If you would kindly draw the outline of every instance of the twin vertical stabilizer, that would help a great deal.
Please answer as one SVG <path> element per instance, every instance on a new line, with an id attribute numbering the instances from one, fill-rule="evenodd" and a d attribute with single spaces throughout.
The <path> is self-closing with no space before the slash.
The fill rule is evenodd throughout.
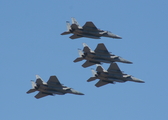
<path id="1" fill-rule="evenodd" d="M 79 24 L 76 19 L 72 17 L 71 20 L 72 20 L 72 24 L 78 25 L 77 26 L 78 28 L 82 28 Z"/>
<path id="2" fill-rule="evenodd" d="M 32 79 L 31 81 L 32 87 L 33 88 L 28 91 L 27 92 L 27 93 L 31 93 L 36 91 L 35 86 L 36 88 L 36 84 Z"/>
<path id="3" fill-rule="evenodd" d="M 67 31 L 66 31 L 60 34 L 62 35 L 66 35 L 72 33 L 70 32 L 71 30 L 71 26 L 69 22 L 70 21 L 66 21 L 66 23 Z"/>
<path id="4" fill-rule="evenodd" d="M 92 75 L 94 77 L 90 77 L 87 81 L 88 82 L 93 81 L 97 79 L 96 75 L 97 77 L 97 75 L 96 71 L 93 69 L 91 69 Z"/>

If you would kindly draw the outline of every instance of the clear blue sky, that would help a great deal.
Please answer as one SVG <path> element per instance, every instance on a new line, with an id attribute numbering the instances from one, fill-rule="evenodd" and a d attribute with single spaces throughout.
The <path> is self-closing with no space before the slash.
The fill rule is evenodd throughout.
<path id="1" fill-rule="evenodd" d="M 72 120 L 168 120 L 168 79 L 167 75 L 168 65 L 168 14 L 168 0 L 141 0 L 137 1 L 131 0 L 100 0 L 96 1 L 84 0 L 79 1 L 73 0 L 44 0 L 0 0 L 0 89 L 0 104 L 1 120 L 53 120 L 63 120 L 67 119 Z M 80 67 L 84 62 L 73 63 L 73 61 L 78 55 L 77 49 L 82 47 L 82 43 L 87 43 L 93 50 L 98 43 L 104 43 L 109 51 L 124 58 L 133 62 L 133 65 L 128 64 L 118 63 L 121 70 L 145 81 L 145 83 L 137 83 L 131 82 L 111 84 L 98 88 L 93 85 L 98 81 L 88 83 L 86 80 L 91 76 L 91 72 L 90 68 L 96 68 L 96 66 L 85 68 Z M 40 99 L 33 98 L 38 93 L 26 94 L 26 91 L 31 88 L 30 80 L 35 80 L 35 74 L 40 75 L 46 82 L 51 75 L 56 75 L 62 83 L 86 94 L 83 96 L 73 95 L 71 94 L 51 96 Z M 99 29 L 108 30 L 124 38 L 120 40 L 108 38 L 103 38 L 99 40 L 84 38 L 73 40 L 69 39 L 69 35 L 62 36 L 59 34 L 66 30 L 65 22 L 69 20 L 74 16 L 82 27 L 86 21 L 92 21 Z M 103 67 L 107 69 L 110 64 L 103 64 Z"/>

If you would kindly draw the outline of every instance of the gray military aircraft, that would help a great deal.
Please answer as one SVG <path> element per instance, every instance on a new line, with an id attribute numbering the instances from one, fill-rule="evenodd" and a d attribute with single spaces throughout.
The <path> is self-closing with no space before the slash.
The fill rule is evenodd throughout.
<path id="1" fill-rule="evenodd" d="M 131 81 L 136 82 L 143 83 L 145 82 L 141 80 L 130 75 L 122 73 L 122 71 L 121 71 L 116 63 L 111 63 L 110 68 L 109 66 L 108 70 L 105 70 L 101 65 L 97 65 L 97 67 L 96 71 L 92 69 L 91 72 L 92 70 L 93 77 L 91 77 L 86 81 L 88 82 L 93 81 L 97 79 L 101 79 L 95 84 L 96 87 L 100 87 L 109 83 L 115 84 L 113 83 L 118 82 L 122 83 L 127 81 Z"/>
<path id="2" fill-rule="evenodd" d="M 86 43 L 83 43 L 83 51 L 79 49 L 78 48 L 79 56 L 81 56 L 77 58 L 73 61 L 76 62 L 78 62 L 84 60 L 84 59 L 87 60 L 82 66 L 85 68 L 95 64 L 101 64 L 101 62 L 106 63 L 119 62 L 132 64 L 133 63 L 129 61 L 124 59 L 119 56 L 117 56 L 113 54 L 112 54 L 109 52 L 108 51 L 103 43 L 99 43 L 94 51 L 91 50 Z"/>
<path id="3" fill-rule="evenodd" d="M 41 76 L 36 75 L 36 82 L 32 81 L 31 80 L 32 86 L 32 90 L 31 88 L 28 92 L 27 90 L 27 93 L 31 93 L 37 91 L 39 91 L 39 93 L 34 97 L 38 99 L 40 98 L 43 97 L 50 95 L 54 95 L 56 94 L 60 95 L 63 95 L 67 93 L 69 93 L 79 95 L 84 95 L 84 94 L 73 89 L 66 86 L 63 86 L 59 81 L 56 76 L 50 76 L 50 77 L 47 83 L 43 81 L 40 77 Z"/>
<path id="4" fill-rule="evenodd" d="M 66 31 L 60 34 L 62 35 L 66 35 L 72 33 L 75 35 L 70 36 L 71 39 L 75 39 L 83 37 L 91 38 L 96 39 L 100 39 L 100 37 L 111 37 L 109 38 L 123 39 L 119 36 L 114 34 L 109 31 L 106 31 L 98 29 L 93 23 L 93 22 L 90 21 L 86 22 L 84 26 L 82 28 L 76 20 L 75 18 L 71 18 L 72 20 L 72 26 L 68 20 L 66 23 L 67 27 L 67 31 Z"/>

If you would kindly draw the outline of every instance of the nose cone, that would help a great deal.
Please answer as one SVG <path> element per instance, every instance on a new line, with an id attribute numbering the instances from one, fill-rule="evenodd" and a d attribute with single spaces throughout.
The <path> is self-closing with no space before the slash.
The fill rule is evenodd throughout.
<path id="1" fill-rule="evenodd" d="M 133 64 L 133 62 L 126 60 L 125 59 L 124 63 Z"/>
<path id="2" fill-rule="evenodd" d="M 119 39 L 121 39 L 123 38 L 110 32 L 108 32 L 107 34 L 107 38 L 108 37 Z"/>
<path id="3" fill-rule="evenodd" d="M 137 78 L 133 77 L 131 77 L 134 82 L 145 83 L 145 82 Z"/>
<path id="4" fill-rule="evenodd" d="M 79 92 L 78 91 L 77 95 L 85 95 L 83 93 Z"/>
<path id="5" fill-rule="evenodd" d="M 72 93 L 78 95 L 84 95 L 84 94 L 80 92 L 73 89 L 71 89 Z"/>
<path id="6" fill-rule="evenodd" d="M 128 64 L 132 64 L 133 62 L 127 60 L 120 57 L 118 57 L 118 62 L 127 63 Z"/>
<path id="7" fill-rule="evenodd" d="M 117 35 L 115 35 L 115 38 L 117 39 L 121 39 L 123 38 Z"/>

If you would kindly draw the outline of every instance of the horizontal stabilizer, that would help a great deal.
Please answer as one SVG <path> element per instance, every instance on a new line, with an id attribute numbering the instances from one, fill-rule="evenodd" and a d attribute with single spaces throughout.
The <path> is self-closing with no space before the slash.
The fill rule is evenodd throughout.
<path id="1" fill-rule="evenodd" d="M 79 57 L 77 58 L 72 62 L 78 62 L 84 60 L 84 58 L 83 57 Z"/>
<path id="2" fill-rule="evenodd" d="M 31 89 L 25 93 L 29 93 L 28 94 L 36 91 L 36 89 Z"/>
<path id="3" fill-rule="evenodd" d="M 89 82 L 93 81 L 97 79 L 96 77 L 91 77 L 86 81 Z"/>
<path id="4" fill-rule="evenodd" d="M 103 80 L 98 80 L 100 81 L 95 84 L 96 87 L 100 87 L 104 85 L 108 84 L 108 82 L 104 82 Z"/>
<path id="5" fill-rule="evenodd" d="M 61 33 L 61 35 L 66 35 L 72 33 L 70 31 L 66 31 L 66 32 Z"/>

